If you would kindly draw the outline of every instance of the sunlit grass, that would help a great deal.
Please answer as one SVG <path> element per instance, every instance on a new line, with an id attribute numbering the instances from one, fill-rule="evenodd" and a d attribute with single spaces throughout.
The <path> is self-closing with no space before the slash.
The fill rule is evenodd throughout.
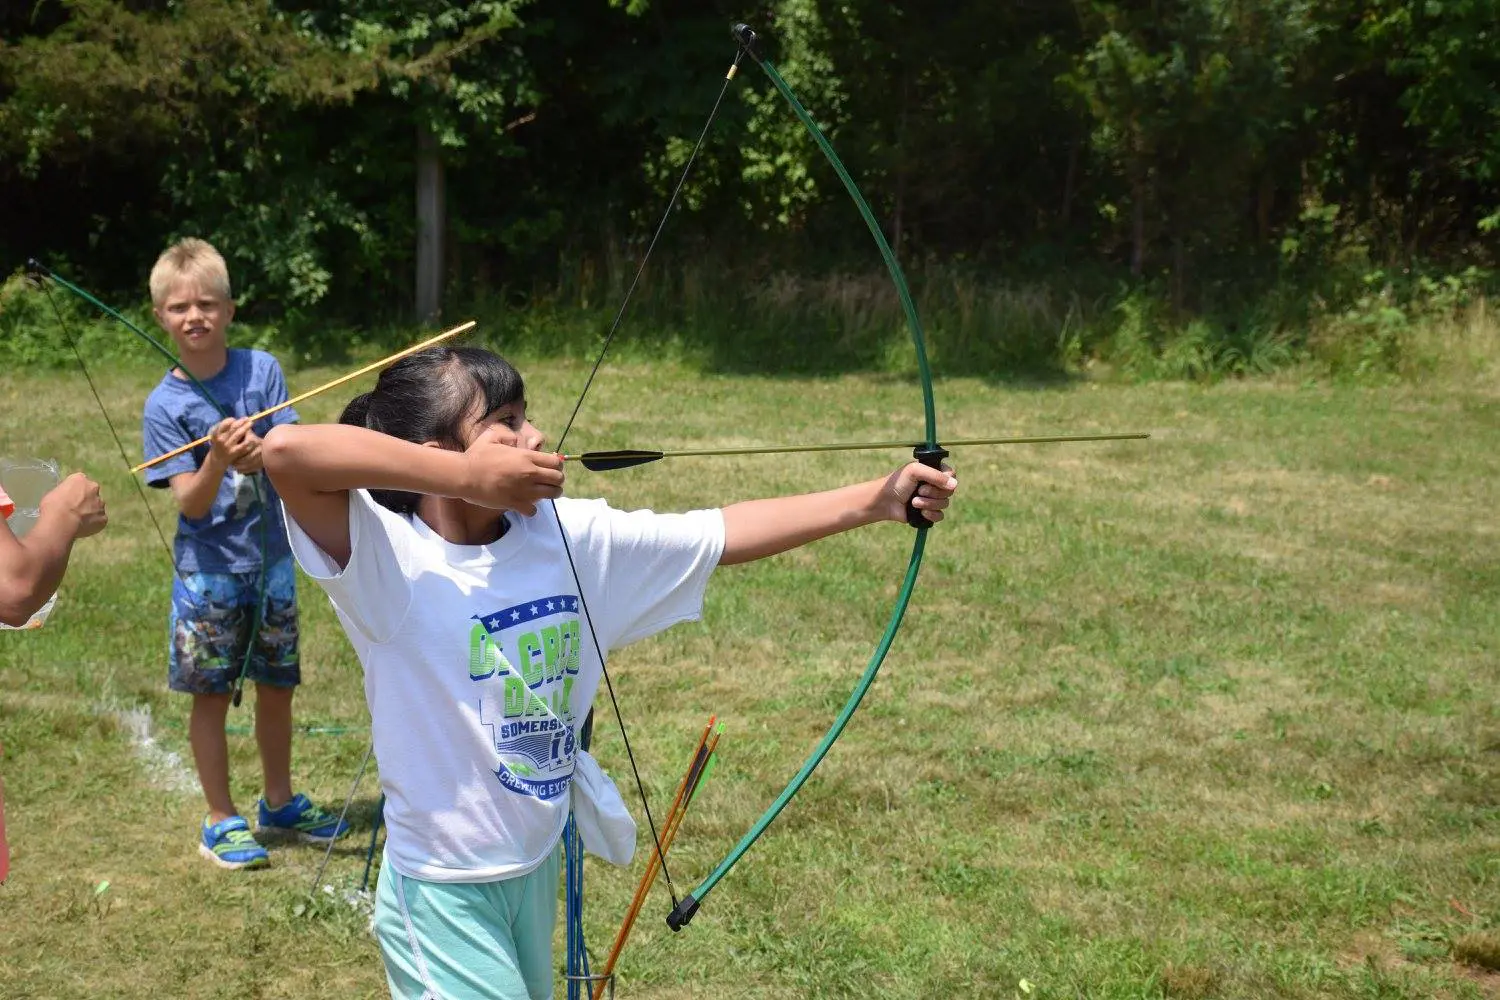
<path id="1" fill-rule="evenodd" d="M 1381 389 L 1288 381 L 1016 389 L 955 377 L 937 387 L 943 436 L 1145 429 L 1150 442 L 959 451 L 961 506 L 934 534 L 909 619 L 863 708 L 807 787 L 680 935 L 665 928 L 666 894 L 653 895 L 620 966 L 619 997 L 1015 997 L 1132 997 L 1480 997 L 1495 992 L 1485 960 L 1500 917 L 1500 734 L 1496 690 L 1500 629 L 1500 419 L 1494 387 L 1468 380 Z M 171 570 L 81 378 L 62 373 L 0 376 L 0 453 L 46 456 L 99 477 L 111 506 L 110 531 L 81 545 L 54 617 L 41 632 L 0 637 L 0 721 L 13 873 L 0 892 L 0 995 L 41 997 L 382 996 L 384 977 L 362 915 L 336 897 L 305 901 L 319 851 L 279 847 L 266 873 L 223 874 L 194 853 L 201 798 L 181 789 L 186 701 L 165 691 L 163 635 Z M 831 720 L 864 665 L 905 567 L 910 531 L 891 524 L 716 576 L 705 620 L 618 653 L 610 664 L 639 764 L 659 814 L 709 713 L 725 719 L 721 765 L 696 802 L 668 861 L 679 894 L 704 876 L 780 790 Z M 634 361 L 607 367 L 566 449 L 920 436 L 916 386 L 900 379 L 732 377 Z M 901 459 L 897 454 L 681 460 L 605 477 L 570 468 L 571 494 L 679 510 L 877 476 Z M 298 721 L 348 731 L 298 738 L 297 785 L 325 804 L 342 803 L 368 740 L 359 671 L 324 599 L 303 581 L 304 679 Z M 556 434 L 586 373 L 583 363 L 519 357 L 536 422 Z M 630 873 L 589 862 L 587 931 L 596 957 L 609 944 L 646 850 Z M 96 370 L 115 420 L 137 441 L 140 405 L 156 368 Z M 357 831 L 329 868 L 339 892 L 358 884 L 377 791 L 371 774 L 356 797 Z M 598 753 L 630 801 L 635 793 L 611 712 L 601 704 Z M 246 809 L 260 791 L 253 741 L 232 736 L 236 799 Z M 159 754 L 142 753 L 123 712 L 146 708 Z M 331 419 L 347 395 L 303 405 L 304 420 Z M 293 392 L 338 373 L 320 368 L 288 372 Z M 170 532 L 168 499 L 150 497 Z"/>

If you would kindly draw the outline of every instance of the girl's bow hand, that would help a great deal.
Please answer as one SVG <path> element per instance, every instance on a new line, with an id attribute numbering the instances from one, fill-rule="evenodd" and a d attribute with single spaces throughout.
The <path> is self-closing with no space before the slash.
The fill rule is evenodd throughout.
<path id="1" fill-rule="evenodd" d="M 908 502 L 930 522 L 935 523 L 942 519 L 958 486 L 958 481 L 952 474 L 952 468 L 945 464 L 940 470 L 916 462 L 912 462 L 899 469 L 890 476 L 881 492 L 880 514 L 883 519 L 905 522 Z"/>

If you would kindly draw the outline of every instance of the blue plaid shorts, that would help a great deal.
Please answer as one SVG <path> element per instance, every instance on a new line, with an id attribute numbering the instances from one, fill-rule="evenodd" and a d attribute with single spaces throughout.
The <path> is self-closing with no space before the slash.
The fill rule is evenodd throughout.
<path id="1" fill-rule="evenodd" d="M 256 606 L 260 593 L 260 573 L 190 573 L 181 575 L 174 581 L 170 622 L 169 689 L 196 694 L 225 694 L 231 691 L 250 651 L 246 680 L 278 687 L 292 687 L 300 684 L 299 636 L 294 563 L 289 556 L 267 567 L 263 613 L 257 630 L 251 634 L 256 622 Z"/>

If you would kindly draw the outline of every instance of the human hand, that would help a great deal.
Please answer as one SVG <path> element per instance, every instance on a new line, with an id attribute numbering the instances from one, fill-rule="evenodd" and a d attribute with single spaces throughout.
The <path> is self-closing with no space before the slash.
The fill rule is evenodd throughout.
<path id="1" fill-rule="evenodd" d="M 247 431 L 244 439 L 243 454 L 232 462 L 232 467 L 243 475 L 251 475 L 261 472 L 264 467 L 262 452 L 262 439 L 251 431 Z"/>
<path id="2" fill-rule="evenodd" d="M 932 524 L 942 520 L 958 484 L 950 466 L 944 464 L 940 470 L 913 461 L 899 469 L 889 477 L 881 491 L 879 500 L 880 516 L 885 519 L 906 522 L 908 502 Z"/>
<path id="3" fill-rule="evenodd" d="M 500 424 L 492 424 L 476 436 L 465 451 L 466 471 L 462 499 L 487 508 L 516 511 L 526 516 L 535 515 L 538 501 L 561 496 L 564 479 L 562 455 L 531 450 L 541 442 L 540 434 L 528 424 L 522 427 L 520 434 Z"/>
<path id="4" fill-rule="evenodd" d="M 231 467 L 246 457 L 253 448 L 247 443 L 247 437 L 254 439 L 254 450 L 258 451 L 260 438 L 255 438 L 251 430 L 252 422 L 247 418 L 241 418 L 225 418 L 216 425 L 210 433 L 211 459 L 224 468 Z"/>
<path id="5" fill-rule="evenodd" d="M 38 506 L 43 516 L 65 516 L 75 521 L 74 538 L 89 537 L 100 532 L 106 527 L 108 520 L 99 485 L 82 473 L 74 473 L 63 480 L 60 484 L 43 496 Z"/>

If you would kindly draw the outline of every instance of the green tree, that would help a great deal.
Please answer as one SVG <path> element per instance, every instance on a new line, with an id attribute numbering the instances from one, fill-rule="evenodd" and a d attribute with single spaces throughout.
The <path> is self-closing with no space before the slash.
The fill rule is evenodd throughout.
<path id="1" fill-rule="evenodd" d="M 1144 276 L 1155 245 L 1166 244 L 1175 302 L 1181 306 L 1188 253 L 1212 253 L 1266 245 L 1275 191 L 1297 180 L 1287 169 L 1288 136 L 1295 133 L 1306 108 L 1298 89 L 1300 62 L 1319 36 L 1307 5 L 1297 0 L 1177 0 L 1149 6 L 1109 2 L 1092 3 L 1084 19 L 1091 29 L 1089 46 L 1062 81 L 1082 101 L 1092 123 L 1092 148 L 1099 161 L 1119 182 L 1119 200 L 1106 197 L 1098 204 L 1105 221 L 1127 232 L 1131 274 Z"/>

